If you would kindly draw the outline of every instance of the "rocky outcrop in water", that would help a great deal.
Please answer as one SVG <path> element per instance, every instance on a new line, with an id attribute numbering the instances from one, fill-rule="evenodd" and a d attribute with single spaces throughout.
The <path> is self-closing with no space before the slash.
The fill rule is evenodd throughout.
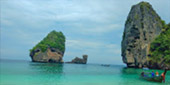
<path id="1" fill-rule="evenodd" d="M 65 63 L 69 63 L 82 64 L 86 64 L 87 63 L 88 55 L 83 55 L 83 58 L 77 58 L 79 57 L 74 58 L 71 62 L 67 62 Z"/>
<path id="2" fill-rule="evenodd" d="M 54 31 L 50 32 L 47 36 L 48 37 L 46 37 L 34 47 L 30 50 L 30 55 L 33 62 L 48 62 L 59 63 L 63 63 L 63 58 L 62 60 L 65 50 L 65 37 L 62 32 L 59 32 Z"/>
<path id="3" fill-rule="evenodd" d="M 121 42 L 122 50 L 122 56 L 123 62 L 127 64 L 128 67 L 135 67 L 140 68 L 144 66 L 144 65 L 148 65 L 147 58 L 147 57 L 149 53 L 150 48 L 150 44 L 161 32 L 162 27 L 163 29 L 162 21 L 158 14 L 155 11 L 149 3 L 145 2 L 140 2 L 140 3 L 133 6 L 132 7 L 126 21 L 125 26 L 122 43 Z"/>

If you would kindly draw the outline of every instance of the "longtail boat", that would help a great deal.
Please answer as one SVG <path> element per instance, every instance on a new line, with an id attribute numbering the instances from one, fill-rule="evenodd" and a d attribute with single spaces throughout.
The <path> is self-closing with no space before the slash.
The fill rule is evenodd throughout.
<path id="1" fill-rule="evenodd" d="M 153 76 L 155 77 L 147 76 L 149 75 L 143 72 L 141 74 L 141 78 L 148 81 L 159 82 L 161 83 L 163 81 L 163 77 L 161 76 Z M 164 74 L 165 75 L 166 75 L 167 69 L 165 69 Z"/>

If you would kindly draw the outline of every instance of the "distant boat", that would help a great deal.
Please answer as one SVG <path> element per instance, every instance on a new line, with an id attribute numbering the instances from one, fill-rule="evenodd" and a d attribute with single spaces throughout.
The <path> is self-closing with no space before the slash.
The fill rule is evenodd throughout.
<path id="1" fill-rule="evenodd" d="M 101 64 L 101 66 L 109 67 L 111 65 L 107 64 Z"/>
<path id="2" fill-rule="evenodd" d="M 161 83 L 163 81 L 163 77 L 161 76 L 155 76 L 153 77 L 148 75 L 148 73 L 146 73 L 142 72 L 141 74 L 141 78 L 148 81 L 159 82 Z M 165 69 L 164 74 L 165 75 L 166 75 L 167 69 Z"/>

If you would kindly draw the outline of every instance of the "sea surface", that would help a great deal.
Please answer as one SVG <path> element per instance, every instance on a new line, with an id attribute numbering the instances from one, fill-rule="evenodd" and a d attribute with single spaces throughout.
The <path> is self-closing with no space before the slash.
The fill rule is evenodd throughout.
<path id="1" fill-rule="evenodd" d="M 140 78 L 140 73 L 143 71 L 147 72 L 151 72 L 152 70 L 135 69 L 131 68 L 125 68 L 125 66 L 118 65 L 104 66 L 103 66 L 99 64 L 85 64 L 87 65 L 79 64 L 65 64 L 45 63 L 36 63 L 28 61 L 6 60 L 0 60 L 0 85 L 170 85 L 170 72 L 168 71 L 166 75 L 166 82 L 164 83 L 149 82 Z M 164 71 L 162 70 L 155 70 L 153 71 L 157 71 L 160 73 Z"/>

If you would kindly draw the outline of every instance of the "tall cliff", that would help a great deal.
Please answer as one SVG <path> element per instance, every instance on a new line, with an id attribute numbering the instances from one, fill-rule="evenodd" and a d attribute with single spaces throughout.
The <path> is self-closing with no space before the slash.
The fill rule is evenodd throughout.
<path id="1" fill-rule="evenodd" d="M 132 6 L 132 7 L 126 21 L 125 26 L 122 43 L 121 42 L 122 50 L 122 56 L 123 62 L 127 64 L 128 67 L 135 67 L 139 68 L 144 66 L 147 65 L 147 57 L 149 53 L 150 47 L 150 43 L 160 34 L 163 27 L 162 21 L 158 14 L 155 11 L 149 3 L 145 2 L 141 2 L 137 4 Z"/>
<path id="2" fill-rule="evenodd" d="M 63 58 L 62 60 L 65 50 L 65 37 L 62 32 L 57 32 L 53 30 L 52 32 L 51 32 L 41 41 L 34 47 L 30 50 L 30 55 L 33 62 L 50 62 L 63 63 Z"/>

